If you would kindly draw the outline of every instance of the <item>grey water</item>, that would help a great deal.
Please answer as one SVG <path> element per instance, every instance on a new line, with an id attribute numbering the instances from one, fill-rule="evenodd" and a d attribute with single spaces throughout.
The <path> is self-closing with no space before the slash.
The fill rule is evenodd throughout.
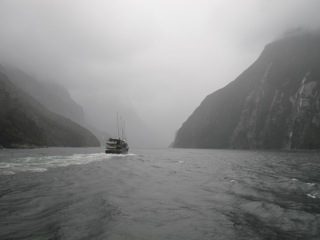
<path id="1" fill-rule="evenodd" d="M 0 239 L 10 240 L 17 239 L 68 239 L 121 239 L 151 240 L 156 239 L 226 239 L 230 240 L 235 239 L 320 239 L 320 152 L 209 150 L 181 149 L 132 150 L 128 155 L 107 155 L 102 148 L 46 148 L 26 150 L 0 150 Z"/>

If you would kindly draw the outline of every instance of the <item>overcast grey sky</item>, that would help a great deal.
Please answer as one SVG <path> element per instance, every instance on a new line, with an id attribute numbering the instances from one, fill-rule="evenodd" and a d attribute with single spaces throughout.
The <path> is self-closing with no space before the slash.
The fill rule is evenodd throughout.
<path id="1" fill-rule="evenodd" d="M 0 59 L 28 71 L 40 79 L 56 81 L 67 87 L 75 100 L 81 104 L 91 117 L 91 123 L 102 129 L 108 115 L 100 115 L 101 109 L 124 108 L 119 111 L 133 110 L 149 126 L 159 132 L 168 144 L 173 140 L 176 131 L 207 95 L 224 86 L 235 78 L 256 60 L 266 44 L 278 37 L 288 29 L 300 27 L 318 29 L 320 24 L 320 0 L 137 0 L 0 0 Z"/>

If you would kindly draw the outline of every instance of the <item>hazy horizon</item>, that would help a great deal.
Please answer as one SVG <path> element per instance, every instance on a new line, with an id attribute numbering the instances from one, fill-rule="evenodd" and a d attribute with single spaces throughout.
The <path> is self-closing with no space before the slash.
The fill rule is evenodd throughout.
<path id="1" fill-rule="evenodd" d="M 118 111 L 125 117 L 132 138 L 139 134 L 159 138 L 158 146 L 167 146 L 173 141 L 175 133 L 206 96 L 231 82 L 258 58 L 265 45 L 281 36 L 288 30 L 300 28 L 311 30 L 319 30 L 320 22 L 320 2 L 316 0 L 301 1 L 297 0 L 272 1 L 268 0 L 220 1 L 199 0 L 175 1 L 119 0 L 115 1 L 103 0 L 80 1 L 72 0 L 1 0 L 0 5 L 0 62 L 19 68 L 41 81 L 54 81 L 67 88 L 73 99 L 83 107 L 91 124 L 100 129 L 116 134 L 115 118 Z M 143 127 L 147 129 L 144 133 L 140 132 Z"/>

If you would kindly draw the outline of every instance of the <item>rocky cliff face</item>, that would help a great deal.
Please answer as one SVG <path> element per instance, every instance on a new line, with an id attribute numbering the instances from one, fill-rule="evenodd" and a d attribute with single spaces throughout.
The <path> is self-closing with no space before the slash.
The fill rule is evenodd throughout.
<path id="1" fill-rule="evenodd" d="M 70 95 L 68 91 L 63 87 L 53 82 L 45 81 L 39 81 L 20 70 L 16 69 L 6 69 L 5 73 L 13 84 L 34 98 L 50 111 L 67 118 L 81 125 L 84 121 L 84 116 L 82 107 L 73 100 Z"/>
<path id="2" fill-rule="evenodd" d="M 303 33 L 298 35 L 285 37 L 266 46 L 258 60 L 230 84 L 206 97 L 205 99 L 178 131 L 173 147 L 208 148 L 266 149 L 320 149 L 320 34 Z"/>
<path id="3" fill-rule="evenodd" d="M 97 136 L 101 144 L 105 145 L 104 137 L 109 136 L 109 134 L 98 130 L 90 125 L 85 119 L 86 117 L 82 107 L 76 102 L 72 99 L 67 89 L 62 86 L 55 83 L 51 81 L 39 81 L 19 69 L 7 67 L 3 70 L 14 85 L 34 98 L 39 102 L 47 109 L 52 112 L 56 114 L 64 117 L 74 122 L 87 129 L 91 132 L 96 136 Z"/>
<path id="4" fill-rule="evenodd" d="M 13 84 L 10 79 L 0 67 L 0 147 L 12 148 L 31 147 L 57 146 L 72 147 L 76 147 L 99 146 L 99 141 L 91 132 L 72 121 L 62 116 L 56 114 L 48 110 L 33 97 Z"/>

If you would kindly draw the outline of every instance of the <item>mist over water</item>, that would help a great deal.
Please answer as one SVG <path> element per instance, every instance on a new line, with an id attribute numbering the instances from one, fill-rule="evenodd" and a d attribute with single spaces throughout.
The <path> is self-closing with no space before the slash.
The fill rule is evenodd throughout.
<path id="1" fill-rule="evenodd" d="M 166 147 L 173 141 L 175 133 L 206 96 L 230 83 L 258 58 L 265 45 L 278 38 L 287 30 L 300 28 L 314 30 L 320 29 L 319 0 L 298 1 L 286 0 L 279 1 L 253 0 L 232 1 L 182 0 L 169 1 L 121 0 L 114 1 L 110 0 L 26 0 L 20 1 L 0 0 L 0 64 L 13 69 L 18 69 L 42 82 L 54 82 L 66 88 L 74 101 L 82 107 L 87 121 L 93 128 L 113 135 L 115 112 L 120 112 L 126 117 L 128 140 L 137 147 Z"/>
<path id="2" fill-rule="evenodd" d="M 141 150 L 133 150 L 127 155 L 112 155 L 104 154 L 101 148 L 76 149 L 72 148 L 50 148 L 29 150 L 0 150 L 0 239 L 7 239 L 291 239 L 320 239 L 320 191 L 319 152 L 285 152 L 175 149 Z"/>
<path id="3" fill-rule="evenodd" d="M 118 137 L 116 119 L 117 111 L 124 117 L 130 153 L 126 155 L 109 155 L 104 153 L 104 148 L 49 148 L 24 150 L 0 149 L 0 240 L 54 240 L 127 240 L 164 240 L 224 239 L 229 240 L 320 240 L 320 152 L 250 151 L 175 149 L 134 149 L 139 147 L 150 148 L 167 146 L 174 140 L 174 134 L 207 95 L 227 85 L 256 60 L 266 44 L 278 38 L 291 29 L 320 31 L 320 0 L 295 1 L 289 0 L 276 1 L 254 0 L 231 1 L 183 0 L 170 1 L 120 0 L 114 1 L 102 0 L 26 0 L 20 1 L 0 0 L 0 70 L 10 69 L 12 78 L 18 79 L 20 71 L 28 77 L 19 80 L 33 79 L 51 86 L 64 86 L 50 89 L 54 92 L 60 89 L 59 99 L 69 100 L 70 108 L 59 109 L 65 102 L 53 103 L 38 83 L 28 86 L 33 90 L 39 85 L 39 93 L 58 110 L 76 110 L 75 118 L 102 134 L 104 144 L 109 137 Z M 18 84 L 25 91 L 27 85 Z"/>

